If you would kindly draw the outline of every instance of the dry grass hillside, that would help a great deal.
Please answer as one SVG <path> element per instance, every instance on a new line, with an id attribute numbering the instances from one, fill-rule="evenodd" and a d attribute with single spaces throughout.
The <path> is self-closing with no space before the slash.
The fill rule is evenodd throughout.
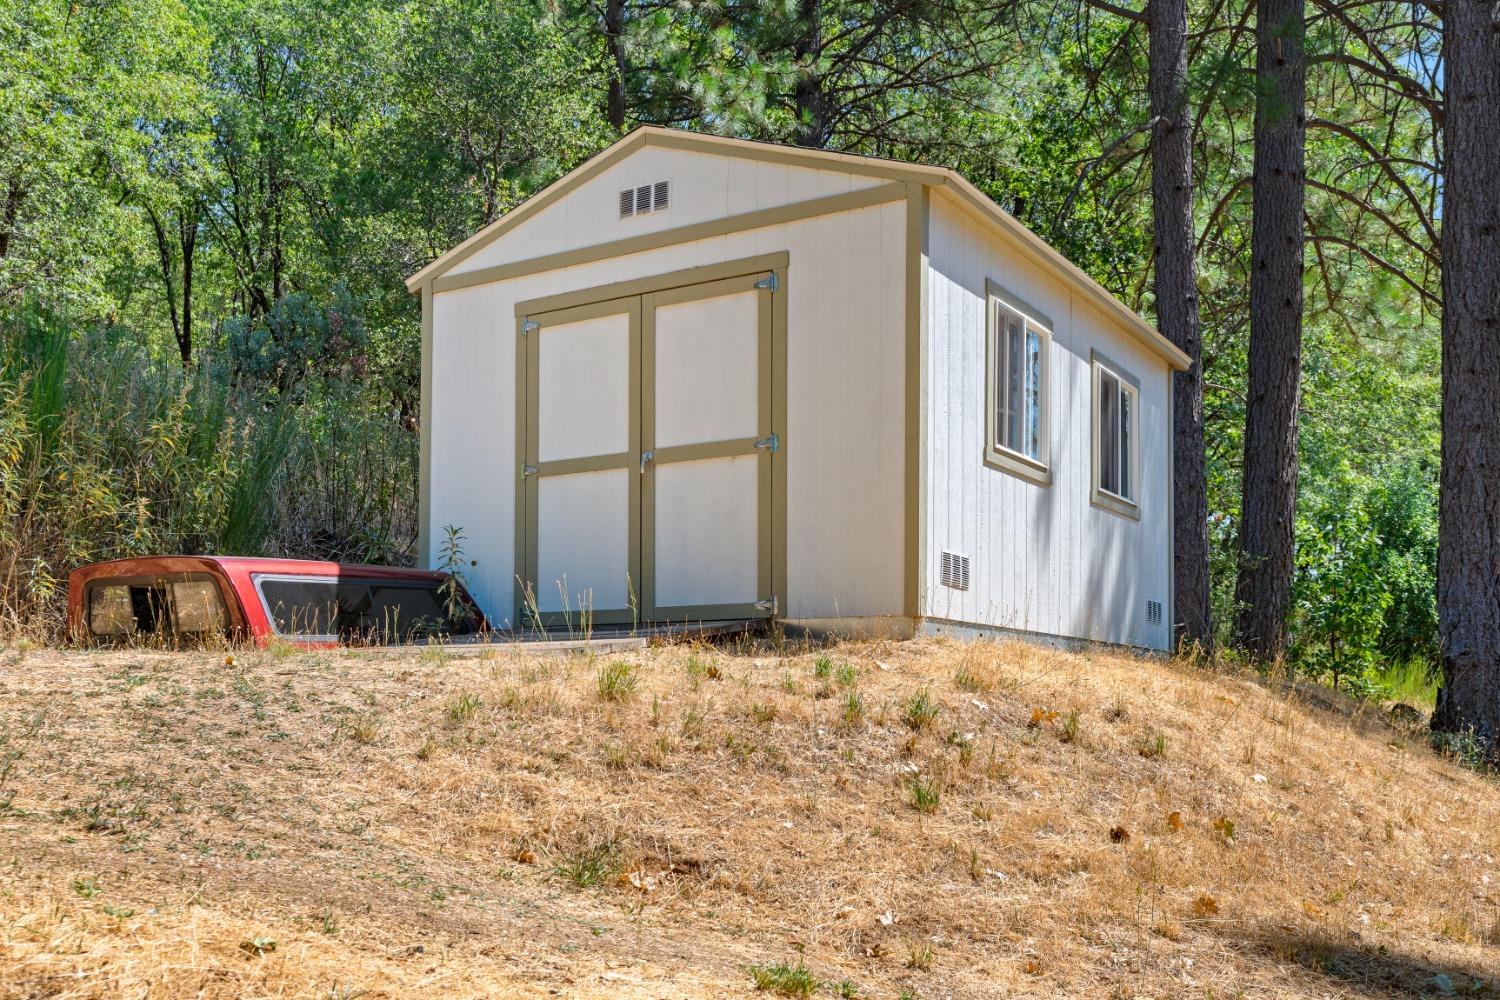
<path id="1" fill-rule="evenodd" d="M 1434 756 L 1419 734 L 1397 732 L 1375 708 L 1184 665 L 1112 655 L 1072 655 L 1021 646 L 923 641 L 804 650 L 670 647 L 594 660 L 341 653 L 189 653 L 0 651 L 0 994 L 9 997 L 713 997 L 794 995 L 884 997 L 1359 997 L 1500 995 L 1500 786 Z"/>

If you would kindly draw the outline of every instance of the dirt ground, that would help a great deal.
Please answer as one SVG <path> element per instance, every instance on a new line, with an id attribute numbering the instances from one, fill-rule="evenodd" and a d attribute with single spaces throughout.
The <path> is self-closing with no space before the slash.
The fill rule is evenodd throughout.
<path id="1" fill-rule="evenodd" d="M 238 654 L 0 650 L 0 997 L 715 997 L 787 995 L 886 997 L 1325 997 L 1500 996 L 1500 786 L 1434 755 L 1421 734 L 1392 727 L 1379 707 L 1197 665 L 1108 654 L 1067 654 L 1023 645 L 926 641 L 835 646 L 674 646 L 600 658 L 265 651 Z"/>

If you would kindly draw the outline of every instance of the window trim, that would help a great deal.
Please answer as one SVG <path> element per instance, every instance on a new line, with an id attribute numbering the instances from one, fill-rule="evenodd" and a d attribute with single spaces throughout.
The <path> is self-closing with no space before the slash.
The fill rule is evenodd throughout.
<path id="1" fill-rule="evenodd" d="M 1141 381 L 1127 369 L 1095 349 L 1091 354 L 1090 426 L 1091 430 L 1091 505 L 1138 521 L 1141 516 L 1139 493 L 1141 482 L 1140 444 L 1141 436 Z M 1130 394 L 1135 415 L 1134 432 L 1130 438 L 1127 462 L 1131 481 L 1135 486 L 1136 499 L 1125 497 L 1105 489 L 1101 484 L 1102 405 L 1102 378 L 1105 373 L 1116 379 L 1122 390 Z"/>
<path id="2" fill-rule="evenodd" d="M 1052 480 L 1050 463 L 1052 322 L 1048 317 L 994 281 L 986 278 L 984 366 L 985 393 L 983 462 L 986 466 L 1011 474 L 1038 485 L 1049 486 Z M 997 374 L 997 364 L 1003 356 L 1000 352 L 1001 325 L 999 318 L 1002 310 L 1021 318 L 1024 330 L 1036 332 L 1040 339 L 1040 402 L 1039 459 L 998 444 L 997 400 L 1001 388 Z"/>

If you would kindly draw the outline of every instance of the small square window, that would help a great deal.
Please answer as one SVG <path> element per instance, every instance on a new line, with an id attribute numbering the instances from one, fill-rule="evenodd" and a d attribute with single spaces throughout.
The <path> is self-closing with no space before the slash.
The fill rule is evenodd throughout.
<path id="1" fill-rule="evenodd" d="M 1049 438 L 1048 384 L 1051 335 L 1046 324 L 1022 310 L 1017 301 L 1001 292 L 991 282 L 987 301 L 986 362 L 986 433 L 985 462 L 990 465 L 1040 483 L 1050 483 L 1048 452 Z"/>
<path id="2" fill-rule="evenodd" d="M 1095 355 L 1093 362 L 1093 432 L 1094 470 L 1093 501 L 1099 506 L 1133 516 L 1138 516 L 1139 440 L 1139 384 L 1117 366 Z"/>

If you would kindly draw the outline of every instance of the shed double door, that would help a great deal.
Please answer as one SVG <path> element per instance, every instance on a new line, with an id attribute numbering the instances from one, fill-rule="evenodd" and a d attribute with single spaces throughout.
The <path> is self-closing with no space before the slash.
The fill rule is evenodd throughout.
<path id="1" fill-rule="evenodd" d="M 779 439 L 773 432 L 774 272 L 761 273 L 616 298 L 525 316 L 522 322 L 524 440 L 518 566 L 521 594 L 518 621 L 546 626 L 744 619 L 770 616 L 775 607 L 772 593 L 773 481 L 778 472 Z"/>

